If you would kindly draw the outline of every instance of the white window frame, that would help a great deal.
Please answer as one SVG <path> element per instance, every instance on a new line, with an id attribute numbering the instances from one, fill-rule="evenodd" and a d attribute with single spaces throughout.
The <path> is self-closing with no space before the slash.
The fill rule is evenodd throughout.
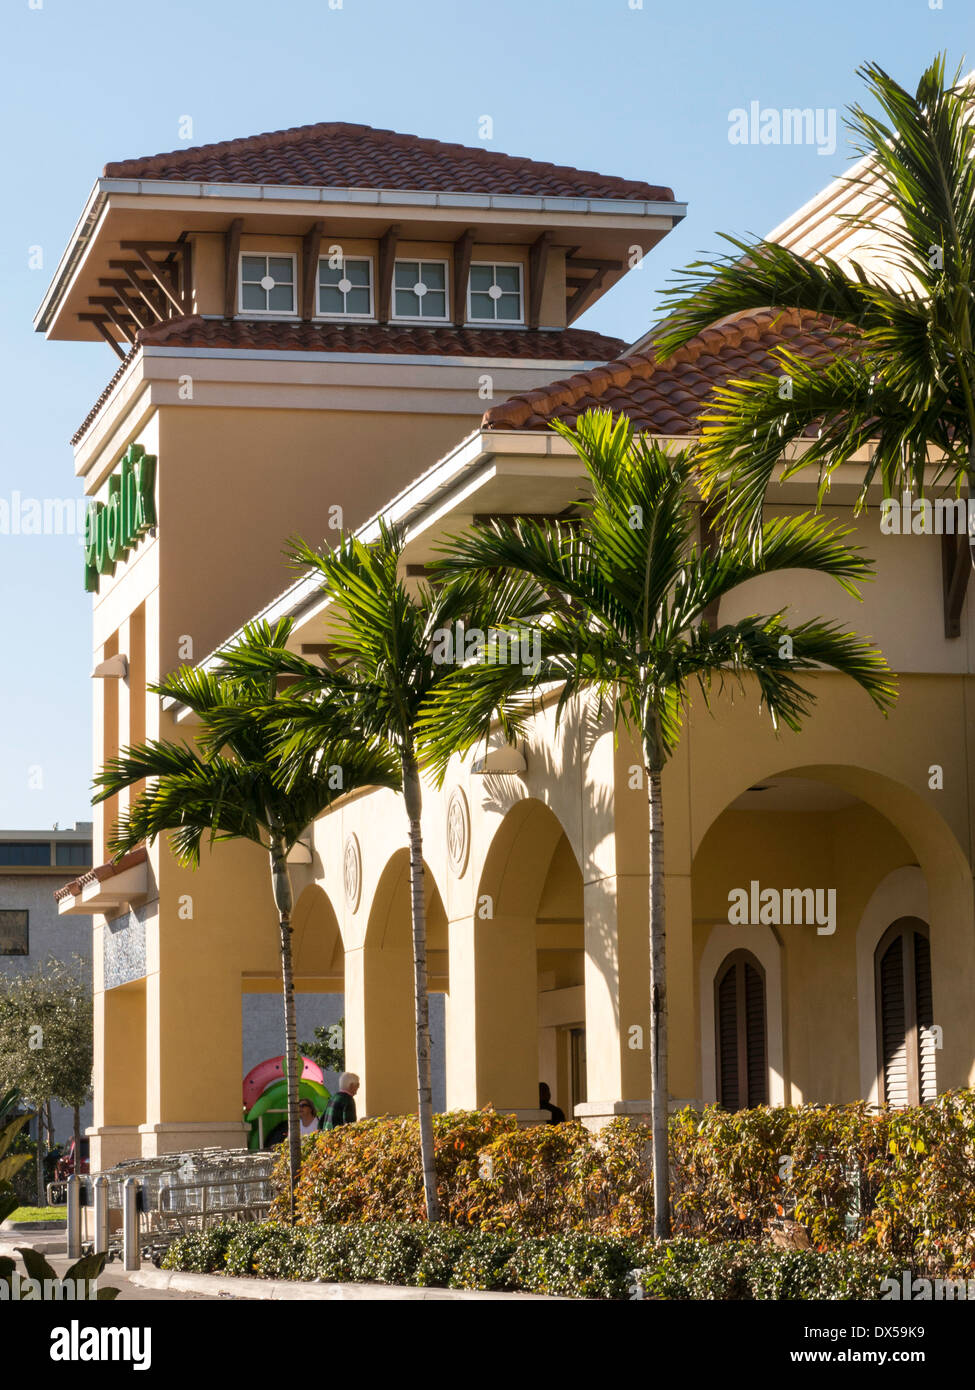
<path id="1" fill-rule="evenodd" d="M 391 288 L 391 321 L 400 322 L 439 324 L 448 324 L 452 322 L 451 312 L 450 260 L 434 257 L 412 256 L 395 257 L 394 263 Z M 396 295 L 395 270 L 397 265 L 416 262 L 420 268 L 420 275 L 424 265 L 441 265 L 444 269 L 444 289 L 445 311 L 443 316 L 421 315 L 404 315 L 396 312 Z"/>
<path id="2" fill-rule="evenodd" d="M 321 255 L 316 266 L 315 295 L 315 318 L 330 321 L 356 321 L 360 322 L 375 321 L 375 289 L 374 256 L 354 254 L 342 257 L 343 268 L 346 262 L 365 261 L 369 266 L 369 308 L 367 313 L 346 312 L 338 313 L 327 313 L 321 310 L 320 297 L 321 289 L 320 272 L 322 261 L 327 265 L 331 257 L 327 255 Z"/>
<path id="3" fill-rule="evenodd" d="M 295 253 L 272 251 L 250 250 L 240 252 L 238 266 L 238 315 L 244 317 L 261 317 L 290 320 L 298 318 L 298 259 Z M 243 302 L 244 283 L 243 272 L 243 261 L 245 257 L 263 257 L 266 262 L 271 258 L 290 260 L 292 265 L 292 306 L 291 310 L 269 309 L 258 310 L 244 307 Z"/>
<path id="4" fill-rule="evenodd" d="M 467 296 L 466 310 L 468 323 L 481 326 L 488 325 L 503 328 L 525 325 L 525 268 L 523 262 L 472 261 L 468 273 Z M 474 269 L 488 267 L 496 273 L 497 268 L 517 268 L 519 272 L 519 285 L 520 315 L 518 319 L 500 319 L 496 317 L 488 319 L 474 318 L 471 311 L 471 273 Z"/>

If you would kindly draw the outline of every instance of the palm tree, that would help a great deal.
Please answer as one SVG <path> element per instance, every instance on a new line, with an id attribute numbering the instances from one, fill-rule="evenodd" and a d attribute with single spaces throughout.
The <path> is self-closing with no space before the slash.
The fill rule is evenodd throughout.
<path id="1" fill-rule="evenodd" d="M 97 803 L 148 779 L 149 783 L 120 817 L 109 844 L 116 857 L 166 831 L 172 831 L 171 847 L 180 864 L 198 867 L 202 841 L 248 840 L 269 851 L 273 895 L 278 917 L 284 1011 L 291 1199 L 300 1163 L 300 1141 L 291 919 L 293 894 L 287 859 L 290 851 L 308 826 L 340 797 L 364 786 L 398 786 L 398 774 L 384 750 L 361 740 L 337 737 L 315 757 L 289 759 L 287 791 L 282 784 L 282 767 L 271 717 L 278 696 L 279 671 L 272 658 L 260 673 L 232 674 L 227 668 L 239 651 L 268 653 L 284 648 L 293 627 L 289 619 L 272 626 L 262 622 L 247 627 L 239 644 L 218 655 L 221 665 L 212 671 L 184 666 L 148 689 L 184 704 L 200 718 L 196 746 L 154 739 L 126 749 L 109 761 L 95 779 Z"/>
<path id="2" fill-rule="evenodd" d="M 488 658 L 457 670 L 437 691 L 420 729 L 435 751 L 441 777 L 452 754 L 485 738 L 499 710 L 509 737 L 522 734 L 540 699 L 558 691 L 557 719 L 572 698 L 589 692 L 597 708 L 639 736 L 644 757 L 649 806 L 649 907 L 651 1030 L 651 1114 L 656 1237 L 665 1238 L 670 1230 L 667 1131 L 668 1107 L 662 772 L 677 744 L 694 683 L 708 706 L 714 685 L 721 692 L 727 682 L 757 691 L 773 722 L 797 731 L 815 698 L 797 679 L 803 673 L 827 668 L 853 677 L 883 711 L 894 698 L 884 657 L 867 642 L 819 619 L 788 625 L 783 610 L 714 627 L 703 617 L 710 607 L 755 575 L 801 568 L 833 576 L 850 594 L 872 568 L 822 517 L 791 517 L 766 524 L 758 556 L 741 542 L 710 552 L 694 543 L 689 460 L 635 436 L 628 420 L 605 411 L 585 414 L 574 429 L 555 425 L 584 461 L 591 491 L 578 524 L 493 521 L 453 540 L 441 566 L 448 575 L 492 572 L 531 579 L 544 592 L 546 612 L 542 620 L 542 659 L 534 672 Z"/>
<path id="3" fill-rule="evenodd" d="M 513 616 L 538 602 L 535 587 L 520 581 L 499 585 L 479 575 L 466 575 L 435 587 L 419 581 L 409 587 L 400 576 L 404 534 L 381 521 L 374 542 L 346 534 L 334 550 L 318 552 L 299 540 L 293 544 L 291 557 L 319 579 L 333 616 L 326 653 L 320 665 L 281 649 L 239 649 L 227 658 L 228 668 L 244 677 L 267 668 L 288 674 L 292 681 L 285 698 L 279 698 L 269 713 L 281 726 L 280 758 L 299 770 L 340 734 L 382 749 L 397 767 L 408 821 L 415 1009 L 418 1112 L 425 1202 L 428 1221 L 440 1219 L 433 1140 L 420 761 L 424 750 L 418 724 L 434 692 L 449 676 L 457 626 L 488 630 L 498 605 Z"/>
<path id="4" fill-rule="evenodd" d="M 721 318 L 763 308 L 803 311 L 830 323 L 831 332 L 846 340 L 835 353 L 810 359 L 780 347 L 773 354 L 782 370 L 720 387 L 704 420 L 699 455 L 708 488 L 722 486 L 732 513 L 757 535 L 767 486 L 791 445 L 796 453 L 784 466 L 783 478 L 814 465 L 819 471 L 821 498 L 833 470 L 867 449 L 859 505 L 877 479 L 888 498 L 904 486 L 922 497 L 933 454 L 941 460 L 935 480 L 975 497 L 975 352 L 971 300 L 975 285 L 975 127 L 971 119 L 971 88 L 956 76 L 947 83 L 943 56 L 927 67 L 913 95 L 873 62 L 857 70 L 881 109 L 879 117 L 854 104 L 846 121 L 861 159 L 850 175 L 851 184 L 875 198 L 881 193 L 891 214 L 879 223 L 874 211 L 845 218 L 852 230 L 866 231 L 873 254 L 888 248 L 884 275 L 852 262 L 848 271 L 825 254 L 811 259 L 767 240 L 749 242 L 727 237 L 735 252 L 713 263 L 694 262 L 666 299 L 668 315 L 657 344 L 661 359 Z"/>

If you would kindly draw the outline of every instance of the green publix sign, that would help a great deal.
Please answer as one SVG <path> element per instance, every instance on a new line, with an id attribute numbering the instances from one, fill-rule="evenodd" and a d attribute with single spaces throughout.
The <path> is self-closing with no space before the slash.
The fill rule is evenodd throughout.
<path id="1" fill-rule="evenodd" d="M 108 501 L 91 503 L 86 514 L 84 543 L 85 587 L 88 592 L 97 592 L 101 575 L 113 575 L 118 562 L 126 558 L 130 549 L 156 524 L 154 489 L 156 457 L 145 453 L 141 445 L 131 444 L 122 459 L 119 472 L 108 478 Z"/>

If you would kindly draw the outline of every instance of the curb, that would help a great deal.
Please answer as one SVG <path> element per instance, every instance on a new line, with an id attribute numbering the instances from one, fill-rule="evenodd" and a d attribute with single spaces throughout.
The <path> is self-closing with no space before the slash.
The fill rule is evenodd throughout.
<path id="1" fill-rule="evenodd" d="M 141 1270 L 127 1273 L 123 1276 L 136 1287 L 246 1299 L 288 1301 L 565 1301 L 548 1296 L 520 1293 L 458 1290 L 377 1284 L 336 1283 L 254 1279 L 242 1277 L 198 1274 L 172 1271 Z"/>
<path id="2" fill-rule="evenodd" d="M 55 1233 L 67 1230 L 67 1224 L 65 1220 L 56 1221 L 11 1222 L 7 1221 L 0 1224 L 0 1234 L 15 1234 L 36 1232 Z"/>

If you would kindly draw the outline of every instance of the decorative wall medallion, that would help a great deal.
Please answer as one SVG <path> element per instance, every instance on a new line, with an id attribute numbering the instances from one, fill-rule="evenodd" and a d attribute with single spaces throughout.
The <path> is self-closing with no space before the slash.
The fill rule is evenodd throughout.
<path id="1" fill-rule="evenodd" d="M 357 911 L 359 904 L 361 892 L 362 873 L 361 856 L 359 843 L 355 834 L 349 834 L 346 839 L 344 851 L 343 866 L 344 887 L 347 904 L 353 913 Z"/>
<path id="2" fill-rule="evenodd" d="M 459 877 L 463 875 L 467 866 L 470 842 L 470 822 L 468 804 L 463 790 L 458 787 L 452 791 L 449 799 L 446 819 L 448 859 L 455 874 Z"/>

